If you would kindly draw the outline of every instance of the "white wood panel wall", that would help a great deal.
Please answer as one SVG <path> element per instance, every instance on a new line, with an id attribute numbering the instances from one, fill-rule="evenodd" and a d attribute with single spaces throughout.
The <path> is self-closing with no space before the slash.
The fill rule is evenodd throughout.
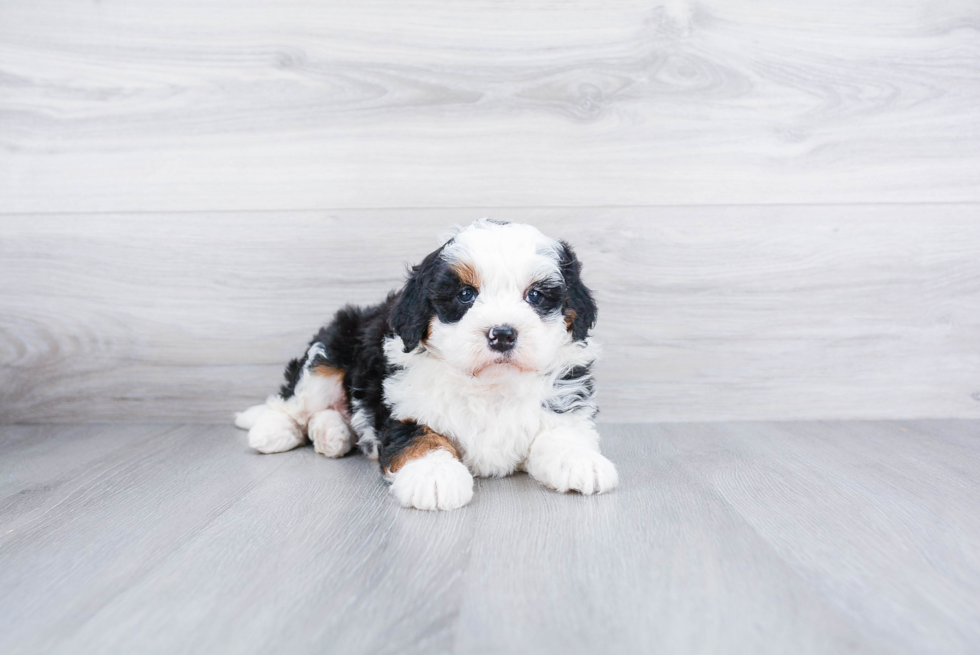
<path id="1" fill-rule="evenodd" d="M 405 263 L 423 257 L 447 226 L 481 216 L 530 221 L 577 244 L 601 303 L 603 419 L 612 420 L 783 418 L 980 417 L 980 5 L 972 0 L 540 2 L 314 1 L 148 0 L 5 0 L 0 15 L 0 421 L 76 421 L 151 418 L 217 420 L 275 388 L 284 361 L 298 352 L 314 328 L 344 301 L 371 301 L 399 282 Z"/>
<path id="2" fill-rule="evenodd" d="M 440 0 L 102 0 L 5 0 L 0 6 L 3 137 L 0 177 L 6 211 L 280 210 L 343 207 L 465 207 L 672 204 L 980 201 L 980 5 L 974 0 L 743 0 L 591 2 L 500 0 L 447 3 Z"/>
<path id="3" fill-rule="evenodd" d="M 435 236 L 448 225 L 483 215 L 531 222 L 576 244 L 601 307 L 597 336 L 606 348 L 599 374 L 605 420 L 677 420 L 767 418 L 980 416 L 980 259 L 980 225 L 972 205 L 913 206 L 757 207 L 506 210 L 349 210 L 337 212 L 6 216 L 2 255 L 0 404 L 6 420 L 221 419 L 277 388 L 285 360 L 300 353 L 314 330 L 346 301 L 376 301 L 403 279 L 405 262 L 418 260 L 438 244 Z"/>

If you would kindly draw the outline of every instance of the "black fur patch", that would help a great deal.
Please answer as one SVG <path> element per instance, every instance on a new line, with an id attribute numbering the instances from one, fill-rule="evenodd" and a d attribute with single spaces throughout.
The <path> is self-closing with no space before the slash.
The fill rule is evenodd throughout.
<path id="1" fill-rule="evenodd" d="M 527 291 L 536 290 L 542 294 L 543 300 L 537 305 L 531 304 L 531 306 L 537 314 L 543 317 L 560 313 L 563 307 L 566 291 L 565 286 L 552 280 L 547 280 L 533 284 Z"/>
<path id="2" fill-rule="evenodd" d="M 460 321 L 473 303 L 463 303 L 458 297 L 459 292 L 467 286 L 448 262 L 442 258 L 443 247 L 427 256 L 423 262 L 412 269 L 405 286 L 399 295 L 391 313 L 390 322 L 392 330 L 402 338 L 405 352 L 411 352 L 427 337 L 430 322 L 436 315 L 442 323 L 454 323 Z"/>
<path id="3" fill-rule="evenodd" d="M 581 265 L 570 246 L 565 242 L 561 240 L 560 267 L 566 286 L 564 302 L 564 311 L 573 317 L 570 328 L 574 340 L 579 341 L 585 339 L 597 320 L 597 307 L 590 291 L 580 279 Z"/>
<path id="4" fill-rule="evenodd" d="M 295 388 L 299 381 L 306 364 L 307 356 L 304 354 L 301 358 L 291 359 L 288 363 L 284 372 L 285 382 L 281 385 L 279 394 L 282 398 L 287 400 L 294 395 Z"/>
<path id="5" fill-rule="evenodd" d="M 390 312 L 396 297 L 393 293 L 382 303 L 368 308 L 347 306 L 339 310 L 329 324 L 319 330 L 309 344 L 322 344 L 324 355 L 316 353 L 310 366 L 324 364 L 343 371 L 343 383 L 349 411 L 354 412 L 352 404 L 354 400 L 374 417 L 374 428 L 379 433 L 388 420 L 389 413 L 383 401 L 383 381 L 389 372 L 383 350 L 384 339 L 392 335 L 388 322 Z M 297 382 L 307 364 L 307 355 L 288 363 L 285 373 L 287 383 L 282 386 L 280 394 L 285 400 L 293 396 Z"/>
<path id="6" fill-rule="evenodd" d="M 422 262 L 412 268 L 405 286 L 398 295 L 389 317 L 389 323 L 393 331 L 402 338 L 405 352 L 410 352 L 416 348 L 421 340 L 427 336 L 429 322 L 435 312 L 428 295 L 428 289 L 435 269 L 441 261 L 442 247 L 426 257 Z"/>
<path id="7" fill-rule="evenodd" d="M 379 431 L 380 439 L 379 460 L 382 470 L 387 470 L 390 466 L 393 458 L 414 442 L 415 439 L 425 434 L 424 426 L 412 421 L 389 420 L 383 430 Z"/>
<path id="8" fill-rule="evenodd" d="M 459 322 L 472 305 L 472 302 L 466 303 L 458 299 L 458 293 L 468 286 L 460 278 L 455 269 L 444 263 L 435 270 L 429 283 L 428 292 L 430 300 L 440 321 L 447 324 Z"/>

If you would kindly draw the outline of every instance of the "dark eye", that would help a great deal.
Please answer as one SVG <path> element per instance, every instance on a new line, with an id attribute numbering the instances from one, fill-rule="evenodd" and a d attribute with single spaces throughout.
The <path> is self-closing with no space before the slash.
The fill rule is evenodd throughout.
<path id="1" fill-rule="evenodd" d="M 525 296 L 526 301 L 532 305 L 539 305 L 544 299 L 543 294 L 539 291 L 535 289 L 532 289 L 527 292 L 526 298 Z"/>
<path id="2" fill-rule="evenodd" d="M 477 294 L 476 290 L 471 287 L 464 287 L 457 295 L 457 299 L 461 302 L 467 304 L 473 302 Z"/>

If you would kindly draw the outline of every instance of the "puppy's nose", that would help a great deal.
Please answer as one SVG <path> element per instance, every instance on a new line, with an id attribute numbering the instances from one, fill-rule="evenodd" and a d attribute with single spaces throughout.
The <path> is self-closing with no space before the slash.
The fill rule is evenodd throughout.
<path id="1" fill-rule="evenodd" d="M 490 329 L 487 336 L 489 347 L 494 350 L 501 352 L 505 352 L 514 348 L 518 334 L 516 329 L 508 325 L 496 326 Z"/>

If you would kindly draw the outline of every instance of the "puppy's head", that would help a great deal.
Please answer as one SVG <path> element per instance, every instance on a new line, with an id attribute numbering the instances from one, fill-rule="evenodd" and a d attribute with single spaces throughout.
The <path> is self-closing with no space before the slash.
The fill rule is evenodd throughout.
<path id="1" fill-rule="evenodd" d="M 390 319 L 391 328 L 402 339 L 406 353 L 420 346 L 453 366 L 474 376 L 508 370 L 541 371 L 553 361 L 560 347 L 571 340 L 584 340 L 595 324 L 597 309 L 591 295 L 580 279 L 581 265 L 567 243 L 550 239 L 531 226 L 480 219 L 462 231 L 412 269 L 408 281 L 396 300 Z"/>

